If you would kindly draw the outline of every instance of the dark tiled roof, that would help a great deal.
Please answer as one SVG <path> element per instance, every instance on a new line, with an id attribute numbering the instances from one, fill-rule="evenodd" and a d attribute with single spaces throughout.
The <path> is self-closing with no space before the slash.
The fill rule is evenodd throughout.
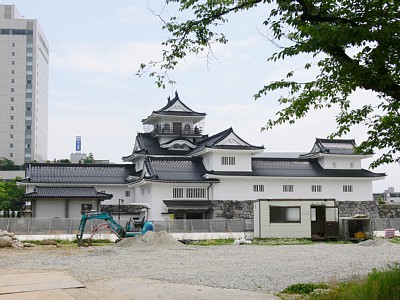
<path id="1" fill-rule="evenodd" d="M 179 94 L 175 93 L 175 97 L 171 100 L 168 100 L 168 102 L 165 106 L 158 110 L 153 111 L 151 115 L 144 119 L 142 119 L 142 122 L 146 122 L 153 114 L 162 115 L 184 116 L 198 116 L 202 117 L 207 115 L 204 113 L 195 112 L 180 100 L 178 95 Z M 179 101 L 182 105 L 182 106 L 186 108 L 189 111 L 165 111 L 174 105 L 174 104 Z"/>
<path id="2" fill-rule="evenodd" d="M 51 164 L 33 163 L 28 166 L 26 173 L 27 178 L 24 179 L 23 182 L 39 183 L 53 183 L 76 184 L 122 184 L 126 183 L 125 179 L 130 175 L 135 174 L 135 166 L 131 164 Z"/>
<path id="3" fill-rule="evenodd" d="M 195 158 L 173 158 L 149 158 L 146 162 L 146 166 L 149 173 L 150 177 L 156 180 L 169 181 L 206 181 L 202 176 L 207 172 L 203 164 L 201 159 Z"/>
<path id="4" fill-rule="evenodd" d="M 356 177 L 354 178 L 363 177 L 380 177 L 385 176 L 385 174 L 379 173 L 375 173 L 362 169 L 359 170 L 355 169 L 323 169 L 320 165 L 317 160 L 309 159 L 284 159 L 262 158 L 253 158 L 252 163 L 253 174 L 256 176 L 291 177 Z"/>
<path id="5" fill-rule="evenodd" d="M 354 139 L 349 140 L 341 139 L 323 139 L 317 138 L 315 143 L 310 153 L 302 155 L 303 156 L 308 156 L 320 153 L 332 154 L 347 155 L 355 155 L 354 150 L 356 146 Z"/>
<path id="6" fill-rule="evenodd" d="M 169 210 L 206 210 L 210 209 L 215 206 L 211 201 L 207 200 L 163 200 L 164 204 L 166 205 Z"/>
<path id="7" fill-rule="evenodd" d="M 25 198 L 94 198 L 111 199 L 113 195 L 101 192 L 97 192 L 94 187 L 52 187 L 38 186 L 34 192 L 29 193 L 25 194 Z"/>
<path id="8" fill-rule="evenodd" d="M 189 155 L 191 155 L 201 151 L 206 148 L 227 149 L 236 149 L 257 150 L 264 149 L 264 147 L 260 146 L 254 146 L 249 144 L 238 137 L 240 140 L 247 144 L 247 146 L 233 145 L 216 145 L 230 135 L 231 133 L 235 134 L 232 128 L 227 129 L 207 138 L 202 140 L 197 143 L 197 147 L 190 152 Z"/>
<path id="9" fill-rule="evenodd" d="M 158 138 L 152 138 L 151 134 L 149 133 L 138 133 L 138 138 L 139 146 L 143 149 L 145 149 L 146 154 L 149 155 L 160 155 L 165 156 L 174 155 L 178 155 L 182 156 L 186 154 L 188 152 L 183 151 L 179 151 L 169 150 L 165 148 L 161 148 L 159 142 Z"/>

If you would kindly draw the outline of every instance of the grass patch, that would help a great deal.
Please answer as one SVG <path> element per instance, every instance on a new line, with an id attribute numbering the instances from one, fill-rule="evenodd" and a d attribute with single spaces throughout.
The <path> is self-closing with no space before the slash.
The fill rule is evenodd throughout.
<path id="1" fill-rule="evenodd" d="M 282 293 L 287 294 L 291 294 L 308 295 L 316 291 L 317 290 L 326 290 L 330 288 L 327 284 L 319 283 L 318 284 L 312 283 L 297 283 L 299 284 L 294 284 L 289 286 L 282 291 Z"/>
<path id="2" fill-rule="evenodd" d="M 389 239 L 389 240 L 391 243 L 400 244 L 400 237 L 397 237 L 393 238 Z"/>
<path id="3" fill-rule="evenodd" d="M 366 278 L 353 280 L 329 286 L 322 284 L 302 284 L 302 283 L 289 286 L 278 295 L 285 300 L 287 294 L 293 294 L 302 295 L 296 299 L 319 300 L 354 300 L 358 299 L 379 300 L 400 300 L 400 263 L 396 263 L 383 270 L 374 269 L 368 274 Z"/>
<path id="4" fill-rule="evenodd" d="M 279 245 L 300 245 L 313 244 L 312 240 L 307 238 L 257 238 L 253 240 L 252 244 L 257 245 L 268 245 L 272 246 Z"/>
<path id="5" fill-rule="evenodd" d="M 184 242 L 191 245 L 206 246 L 213 246 L 228 245 L 232 245 L 234 241 L 234 239 L 212 239 L 210 240 L 196 240 L 186 241 Z"/>
<path id="6" fill-rule="evenodd" d="M 64 240 L 30 240 L 24 241 L 24 242 L 36 245 L 49 245 L 68 246 L 73 246 L 77 245 L 77 241 L 76 239 L 72 241 Z M 103 246 L 107 245 L 114 244 L 114 242 L 107 240 L 92 240 L 93 247 L 94 246 Z"/>

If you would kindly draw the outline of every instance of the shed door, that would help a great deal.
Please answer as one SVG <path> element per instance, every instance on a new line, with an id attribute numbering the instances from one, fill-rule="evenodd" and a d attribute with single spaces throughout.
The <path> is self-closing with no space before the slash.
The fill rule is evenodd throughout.
<path id="1" fill-rule="evenodd" d="M 328 238 L 339 238 L 339 211 L 338 207 L 334 206 L 336 207 L 326 207 L 325 210 L 325 216 L 326 220 L 325 225 L 325 237 Z"/>

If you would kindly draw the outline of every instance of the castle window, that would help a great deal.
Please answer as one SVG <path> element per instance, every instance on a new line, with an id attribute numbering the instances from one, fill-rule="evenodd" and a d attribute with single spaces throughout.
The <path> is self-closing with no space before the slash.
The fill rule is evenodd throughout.
<path id="1" fill-rule="evenodd" d="M 320 185 L 312 185 L 311 188 L 312 192 L 322 192 L 322 186 Z"/>
<path id="2" fill-rule="evenodd" d="M 169 124 L 165 124 L 163 127 L 162 132 L 165 133 L 163 132 L 168 133 L 169 133 L 170 129 L 170 125 Z"/>
<path id="3" fill-rule="evenodd" d="M 293 186 L 294 185 L 283 185 L 283 192 L 292 192 L 294 191 Z"/>
<path id="4" fill-rule="evenodd" d="M 185 134 L 189 134 L 191 129 L 190 125 L 188 124 L 187 123 L 184 127 L 184 132 Z"/>
<path id="5" fill-rule="evenodd" d="M 253 192 L 264 192 L 264 185 L 253 185 Z"/>
<path id="6" fill-rule="evenodd" d="M 235 157 L 221 157 L 221 165 L 235 165 Z"/>
<path id="7" fill-rule="evenodd" d="M 353 186 L 351 185 L 343 185 L 343 192 L 353 192 Z"/>

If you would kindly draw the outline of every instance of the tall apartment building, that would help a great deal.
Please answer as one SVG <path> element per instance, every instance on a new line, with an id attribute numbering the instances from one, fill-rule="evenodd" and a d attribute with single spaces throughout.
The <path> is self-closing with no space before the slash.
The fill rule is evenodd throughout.
<path id="1" fill-rule="evenodd" d="M 0 5 L 0 156 L 12 160 L 17 165 L 21 165 L 26 162 L 37 161 L 43 161 L 47 159 L 48 138 L 48 94 L 49 48 L 47 39 L 37 20 L 22 17 L 14 5 Z"/>

